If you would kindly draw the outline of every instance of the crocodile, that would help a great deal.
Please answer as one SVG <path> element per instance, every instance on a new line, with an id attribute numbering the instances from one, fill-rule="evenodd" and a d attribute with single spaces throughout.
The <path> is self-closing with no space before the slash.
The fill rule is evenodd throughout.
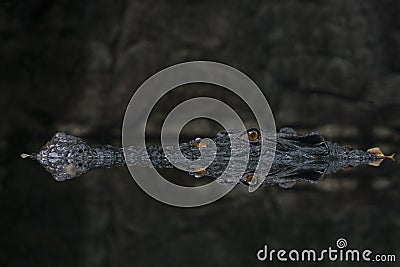
<path id="1" fill-rule="evenodd" d="M 321 134 L 314 132 L 303 135 L 298 134 L 293 128 L 284 127 L 277 133 L 272 134 L 253 128 L 246 131 L 220 131 L 213 140 L 216 146 L 216 153 L 210 165 L 204 168 L 198 168 L 188 173 L 196 178 L 207 177 L 215 178 L 218 182 L 227 183 L 234 181 L 249 186 L 256 185 L 261 181 L 262 185 L 272 185 L 276 184 L 284 188 L 293 187 L 297 181 L 304 181 L 312 183 L 318 182 L 330 173 L 364 164 L 378 166 L 386 158 L 394 159 L 394 154 L 389 156 L 384 155 L 378 147 L 363 151 L 347 146 L 342 146 L 326 140 Z M 83 139 L 64 133 L 57 133 L 41 149 L 34 153 L 28 154 L 21 154 L 21 158 L 30 158 L 36 160 L 53 176 L 56 181 L 64 181 L 80 176 L 94 168 L 108 168 L 132 164 L 158 168 L 175 168 L 164 152 L 165 147 L 153 145 L 144 148 L 134 147 L 119 148 L 109 145 L 91 145 Z M 235 135 L 246 135 L 246 145 L 250 147 L 248 157 L 241 155 L 244 159 L 248 159 L 245 171 L 239 180 L 225 180 L 220 177 L 225 170 L 231 158 L 231 139 Z M 262 162 L 259 162 L 261 150 L 261 138 L 268 141 L 273 140 L 275 149 L 271 154 L 273 160 L 264 179 L 259 179 L 255 174 L 256 168 L 262 166 Z M 180 151 L 185 158 L 192 160 L 198 159 L 202 154 L 200 149 L 206 147 L 206 143 L 199 137 L 188 142 L 179 144 Z M 150 161 L 144 160 L 146 156 Z"/>

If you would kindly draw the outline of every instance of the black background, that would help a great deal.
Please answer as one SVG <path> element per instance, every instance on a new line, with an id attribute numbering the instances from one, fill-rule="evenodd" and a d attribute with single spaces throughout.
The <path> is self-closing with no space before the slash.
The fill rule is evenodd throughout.
<path id="1" fill-rule="evenodd" d="M 125 108 L 136 88 L 151 75 L 167 66 L 191 60 L 211 60 L 228 64 L 246 73 L 262 88 L 274 112 L 277 127 L 290 126 L 301 132 L 318 131 L 331 140 L 365 149 L 378 145 L 387 153 L 397 152 L 400 144 L 400 59 L 400 1 L 317 0 L 219 1 L 30 1 L 16 2 L 2 0 L 0 4 L 0 71 L 1 105 L 0 150 L 0 266 L 238 266 L 267 265 L 257 261 L 255 254 L 265 243 L 272 248 L 298 249 L 334 247 L 338 237 L 345 237 L 352 248 L 370 248 L 376 253 L 396 254 L 399 260 L 400 227 L 398 162 L 385 161 L 379 169 L 368 166 L 330 176 L 318 184 L 300 184 L 288 190 L 273 186 L 265 187 L 252 194 L 246 193 L 246 188 L 240 186 L 221 200 L 202 208 L 186 209 L 167 206 L 149 197 L 135 184 L 126 168 L 92 171 L 85 176 L 59 184 L 38 164 L 18 158 L 20 153 L 35 151 L 59 130 L 83 137 L 95 143 L 107 143 L 120 146 L 121 127 Z M 216 130 L 203 124 L 187 132 L 193 136 L 212 135 Z M 155 136 L 160 123 L 156 116 L 148 133 Z M 323 262 L 327 266 L 347 266 L 348 263 Z M 159 113 L 172 107 L 160 107 Z"/>

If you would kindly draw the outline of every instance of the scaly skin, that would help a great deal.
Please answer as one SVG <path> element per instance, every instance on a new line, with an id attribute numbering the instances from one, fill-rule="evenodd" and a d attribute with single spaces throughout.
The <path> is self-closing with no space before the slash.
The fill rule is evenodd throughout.
<path id="1" fill-rule="evenodd" d="M 257 184 L 257 178 L 253 174 L 257 166 L 263 169 L 263 163 L 259 162 L 260 154 L 260 138 L 264 138 L 264 142 L 274 142 L 276 146 L 274 161 L 263 184 L 277 184 L 286 188 L 291 187 L 299 180 L 304 180 L 310 182 L 315 182 L 323 179 L 326 175 L 348 167 L 353 167 L 363 164 L 372 164 L 380 161 L 387 156 L 367 152 L 342 146 L 327 141 L 319 134 L 314 132 L 306 135 L 298 135 L 292 128 L 284 128 L 272 138 L 269 134 L 253 129 L 247 131 L 249 142 L 240 145 L 250 145 L 249 161 L 245 162 L 247 168 L 240 180 L 243 184 L 252 185 Z M 22 157 L 29 157 L 38 161 L 58 182 L 78 177 L 93 168 L 107 168 L 132 164 L 150 167 L 145 158 L 148 157 L 155 168 L 173 168 L 172 164 L 168 160 L 160 146 L 150 146 L 145 149 L 136 147 L 118 148 L 108 145 L 90 145 L 82 139 L 63 133 L 56 133 L 50 141 L 37 152 L 29 155 L 23 153 Z M 189 173 L 197 178 L 204 176 L 215 177 L 220 183 L 230 183 L 219 178 L 229 162 L 231 154 L 231 147 L 229 135 L 244 133 L 220 131 L 214 139 L 217 149 L 216 156 L 209 167 Z M 201 156 L 199 148 L 205 145 L 197 139 L 186 143 L 181 143 L 180 148 L 183 155 L 188 159 L 196 159 Z M 124 157 L 124 149 L 127 157 Z"/>

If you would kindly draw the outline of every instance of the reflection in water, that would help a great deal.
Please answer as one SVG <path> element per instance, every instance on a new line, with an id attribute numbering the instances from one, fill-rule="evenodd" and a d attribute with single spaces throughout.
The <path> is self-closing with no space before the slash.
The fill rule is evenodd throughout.
<path id="1" fill-rule="evenodd" d="M 259 160 L 262 153 L 275 158 L 263 184 L 277 184 L 281 187 L 286 188 L 293 187 L 299 180 L 314 183 L 320 181 L 328 174 L 360 165 L 367 164 L 374 166 L 379 166 L 385 158 L 394 159 L 394 154 L 390 156 L 384 155 L 379 148 L 371 148 L 366 152 L 326 141 L 324 137 L 314 132 L 304 135 L 299 135 L 291 128 L 282 128 L 278 134 L 272 134 L 255 129 L 251 129 L 246 132 L 232 131 L 220 131 L 214 139 L 217 148 L 215 156 L 210 153 L 200 153 L 200 148 L 203 152 L 207 152 L 207 145 L 198 138 L 180 145 L 180 150 L 186 159 L 193 160 L 211 155 L 211 164 L 206 167 L 195 167 L 189 174 L 197 178 L 206 177 L 211 177 L 222 183 L 230 183 L 232 180 L 223 180 L 220 176 L 226 169 L 232 154 L 237 155 L 237 159 L 241 166 L 237 166 L 230 170 L 229 176 L 241 175 L 241 182 L 249 186 L 257 186 L 261 179 L 255 175 L 256 169 L 266 168 Z M 172 156 L 166 157 L 162 146 L 150 146 L 146 148 L 131 147 L 119 148 L 108 145 L 90 145 L 83 139 L 62 133 L 57 133 L 41 150 L 30 155 L 22 153 L 21 157 L 36 159 L 58 182 L 80 176 L 93 168 L 107 168 L 129 164 L 162 169 L 174 167 L 170 162 Z M 276 148 L 275 152 L 268 150 L 264 152 L 261 148 L 261 137 L 264 143 L 273 144 Z M 246 137 L 245 142 L 238 143 L 238 151 L 233 152 L 231 145 L 232 140 L 239 140 L 242 136 Z M 244 153 L 248 146 L 250 146 L 249 160 Z M 244 163 L 246 167 L 244 174 L 239 174 Z M 151 161 L 146 161 L 148 156 Z"/>
<path id="2" fill-rule="evenodd" d="M 211 205 L 201 208 L 185 210 L 167 206 L 151 200 L 130 178 L 127 168 L 91 171 L 87 175 L 87 179 L 80 179 L 74 182 L 60 184 L 50 181 L 38 166 L 21 160 L 10 160 L 7 181 L 4 185 L 0 202 L 7 213 L 2 219 L 2 227 L 7 230 L 2 240 L 9 245 L 4 248 L 11 259 L 20 259 L 21 251 L 15 240 L 24 245 L 26 258 L 36 258 L 58 263 L 61 256 L 78 255 L 77 261 L 97 259 L 101 262 L 134 262 L 144 266 L 155 265 L 155 258 L 175 260 L 176 251 L 180 252 L 179 262 L 191 263 L 201 255 L 198 266 L 223 258 L 223 265 L 238 266 L 254 262 L 256 250 L 264 243 L 287 248 L 321 248 L 344 236 L 352 246 L 399 254 L 400 216 L 398 204 L 400 200 L 400 182 L 398 174 L 398 162 L 386 160 L 377 168 L 366 165 L 332 174 L 317 184 L 300 181 L 289 191 L 276 186 L 265 187 L 249 195 L 246 186 L 237 186 L 229 195 Z M 181 182 L 192 180 L 196 183 L 207 180 L 206 176 L 198 180 L 175 168 L 159 169 L 167 175 L 176 177 Z M 379 142 L 385 149 L 399 147 L 395 140 L 390 143 Z M 340 140 L 341 144 L 352 143 L 356 140 Z M 103 254 L 108 250 L 112 250 L 114 255 Z M 143 257 L 151 250 L 151 257 Z M 194 247 L 201 247 L 201 254 Z"/>

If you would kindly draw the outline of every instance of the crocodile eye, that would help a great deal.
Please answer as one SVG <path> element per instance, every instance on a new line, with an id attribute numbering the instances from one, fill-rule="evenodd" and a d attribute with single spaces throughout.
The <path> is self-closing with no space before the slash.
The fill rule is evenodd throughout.
<path id="1" fill-rule="evenodd" d="M 200 178 L 206 174 L 206 170 L 205 168 L 201 168 L 196 170 L 195 170 L 191 173 L 193 174 L 195 178 Z"/>
<path id="2" fill-rule="evenodd" d="M 194 173 L 200 174 L 204 175 L 206 173 L 206 169 L 205 168 L 202 168 L 195 170 Z"/>
<path id="3" fill-rule="evenodd" d="M 248 174 L 245 178 L 245 183 L 250 186 L 253 186 L 257 184 L 258 180 L 256 176 L 252 174 Z"/>
<path id="4" fill-rule="evenodd" d="M 206 147 L 206 143 L 204 142 L 197 142 L 193 144 L 193 146 L 201 148 L 205 148 Z"/>
<path id="5" fill-rule="evenodd" d="M 249 129 L 247 133 L 249 141 L 257 141 L 259 139 L 260 135 L 259 131 L 256 129 Z"/>

